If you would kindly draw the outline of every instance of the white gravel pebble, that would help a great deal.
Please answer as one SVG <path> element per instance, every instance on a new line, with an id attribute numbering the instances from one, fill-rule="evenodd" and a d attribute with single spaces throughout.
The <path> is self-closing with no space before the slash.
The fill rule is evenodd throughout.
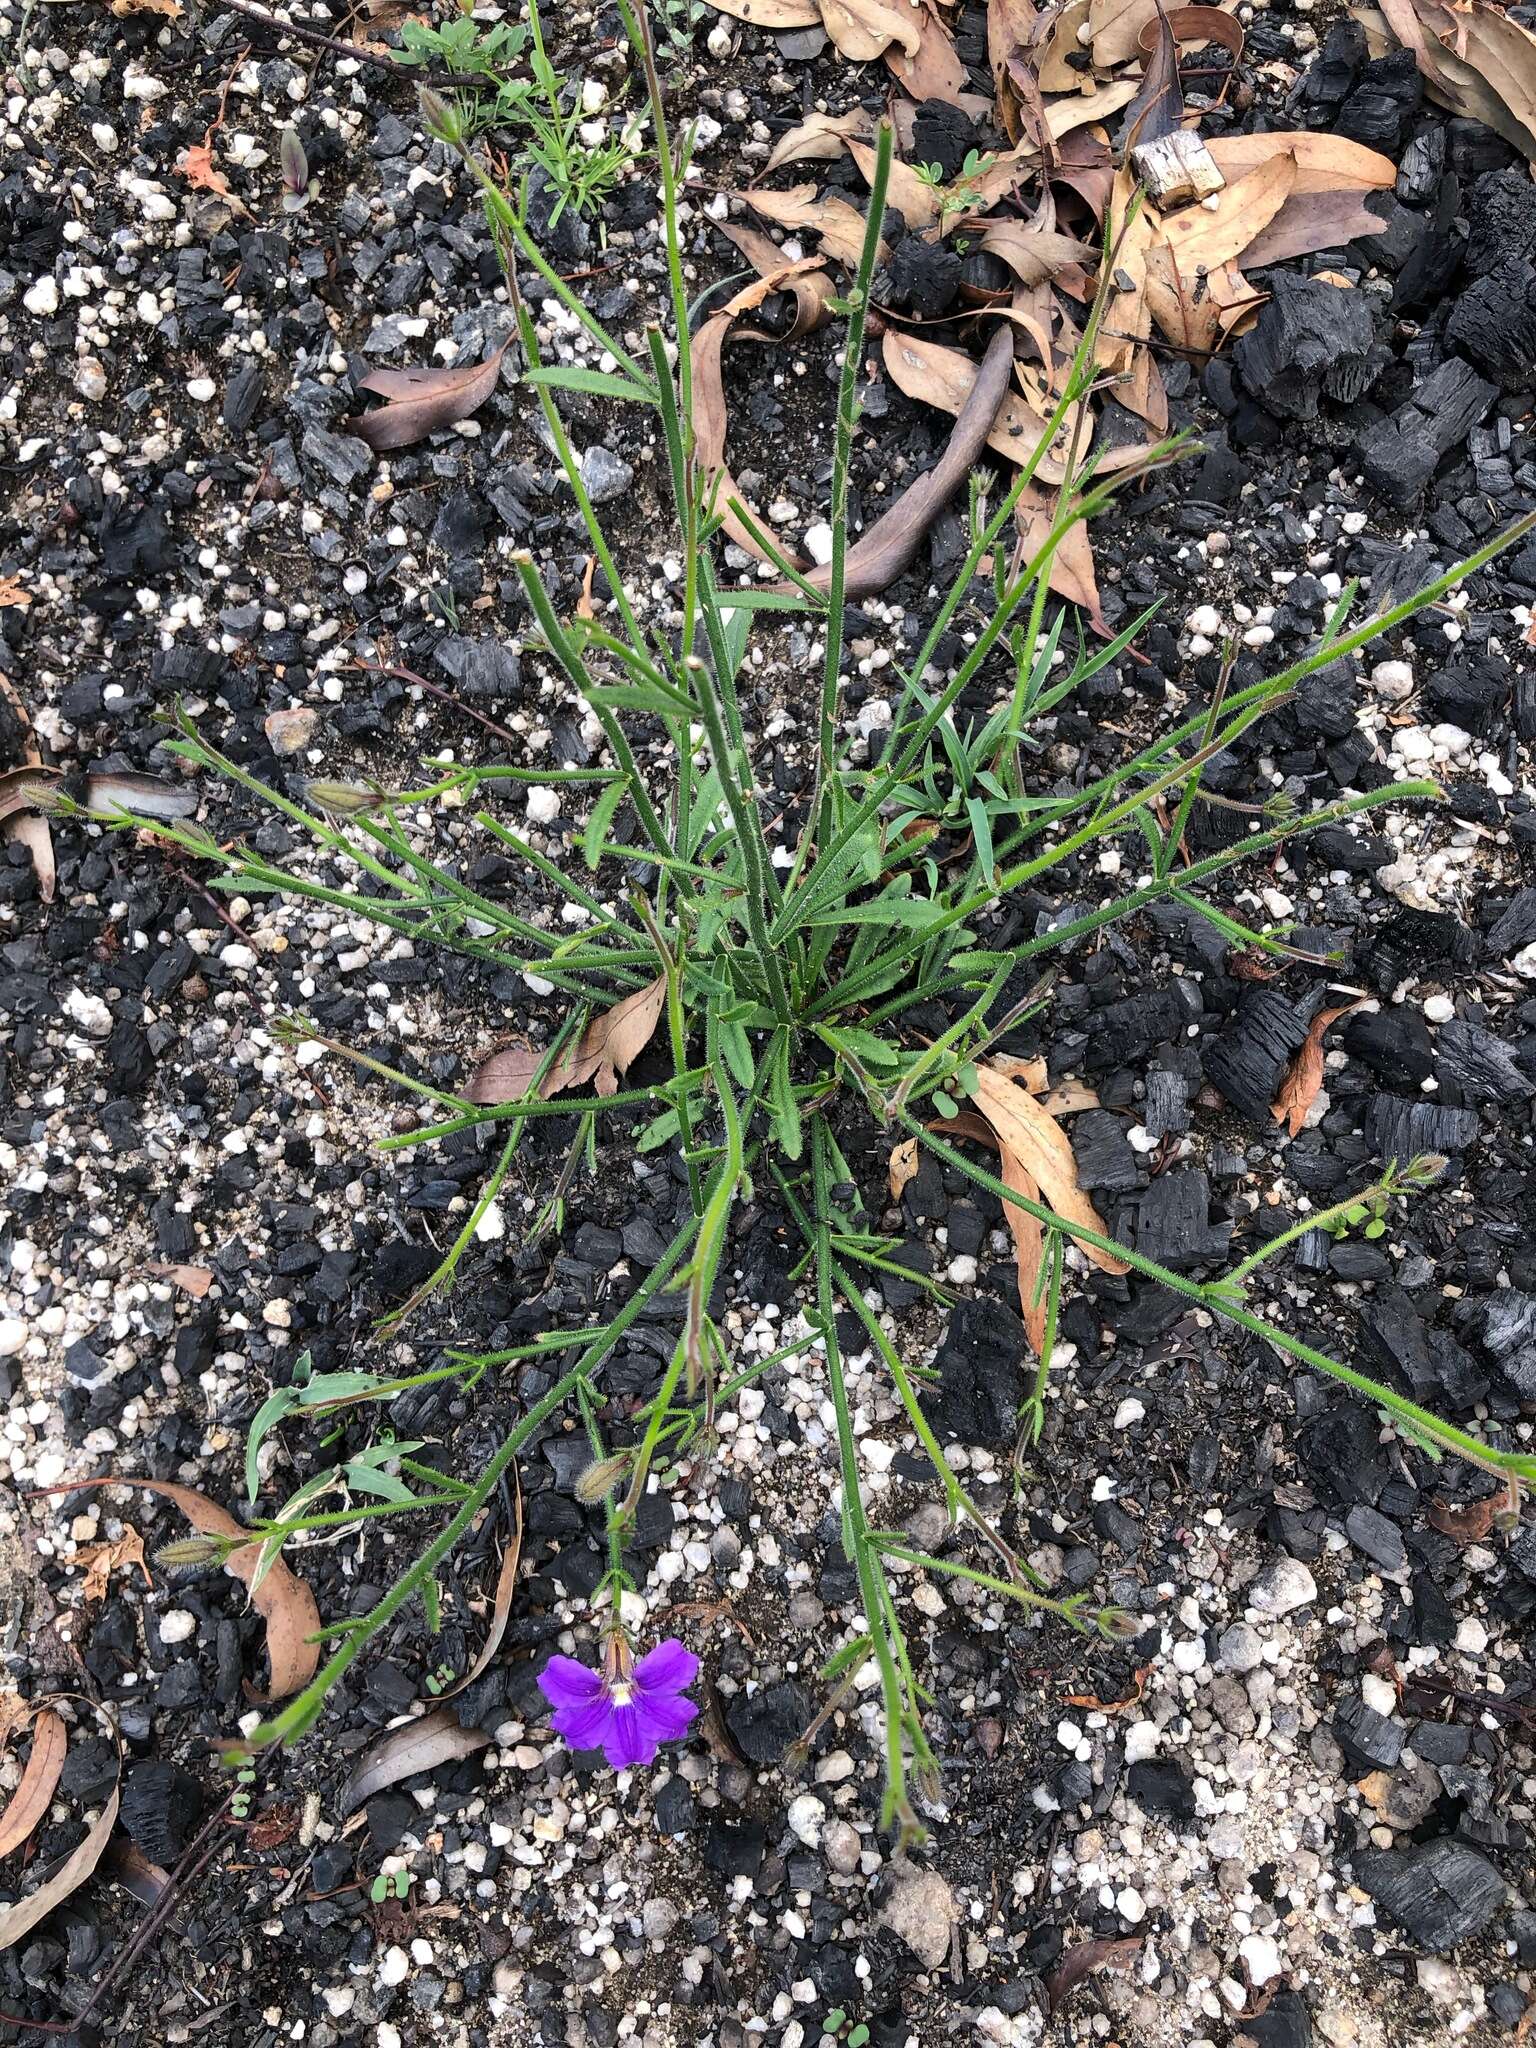
<path id="1" fill-rule="evenodd" d="M 561 802 L 557 790 L 535 784 L 529 789 L 526 801 L 527 815 L 531 823 L 545 825 L 555 822 L 560 814 Z"/>
<path id="2" fill-rule="evenodd" d="M 1282 1963 L 1276 1942 L 1269 1935 L 1250 1934 L 1239 1943 L 1239 1952 L 1248 1970 L 1251 1981 L 1257 1987 L 1281 1974 Z"/>
<path id="3" fill-rule="evenodd" d="M 1133 1395 L 1122 1400 L 1117 1407 L 1113 1420 L 1113 1428 L 1118 1431 L 1125 1430 L 1144 1418 L 1146 1412 L 1143 1403 Z"/>
<path id="4" fill-rule="evenodd" d="M 813 562 L 819 566 L 826 566 L 832 560 L 833 546 L 833 534 L 830 525 L 825 522 L 818 522 L 807 529 L 804 536 L 805 547 Z"/>
<path id="5" fill-rule="evenodd" d="M 195 1633 L 197 1625 L 194 1615 L 187 1610 L 172 1608 L 160 1618 L 159 1631 L 162 1642 L 173 1645 L 189 1640 Z"/>
<path id="6" fill-rule="evenodd" d="M 1249 1604 L 1258 1613 L 1270 1618 L 1283 1616 L 1316 1600 L 1317 1588 L 1310 1570 L 1302 1562 L 1282 1554 L 1256 1576 L 1249 1589 Z"/>

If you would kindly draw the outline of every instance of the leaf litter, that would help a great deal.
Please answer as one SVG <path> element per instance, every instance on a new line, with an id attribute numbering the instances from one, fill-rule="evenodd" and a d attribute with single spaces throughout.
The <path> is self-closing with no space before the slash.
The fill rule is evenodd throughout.
<path id="1" fill-rule="evenodd" d="M 664 974 L 589 1021 L 575 1049 L 558 1057 L 537 1087 L 540 1100 L 591 1082 L 597 1094 L 605 1097 L 617 1093 L 619 1080 L 654 1035 L 665 999 L 666 981 Z M 465 1100 L 478 1106 L 493 1106 L 521 1100 L 531 1092 L 545 1055 L 519 1040 L 495 1050 L 480 1063 L 463 1094 Z"/>
<path id="2" fill-rule="evenodd" d="M 61 1716 L 46 1706 L 37 1711 L 32 1727 L 32 1746 L 24 1772 L 16 1790 L 0 1815 L 0 1860 L 10 1856 L 25 1843 L 47 1815 L 67 1754 L 67 1727 Z"/>
<path id="3" fill-rule="evenodd" d="M 440 367 L 379 368 L 359 380 L 357 390 L 385 398 L 386 404 L 343 421 L 341 429 L 362 440 L 376 453 L 405 447 L 468 418 L 486 402 L 498 386 L 501 365 L 512 338 L 511 330 L 481 362 Z"/>

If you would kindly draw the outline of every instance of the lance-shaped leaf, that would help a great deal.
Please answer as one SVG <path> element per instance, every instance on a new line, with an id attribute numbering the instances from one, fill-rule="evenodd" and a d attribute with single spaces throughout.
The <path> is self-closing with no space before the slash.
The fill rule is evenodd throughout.
<path id="1" fill-rule="evenodd" d="M 403 1779 L 457 1761 L 488 1746 L 493 1737 L 478 1728 L 462 1728 L 452 1707 L 442 1706 L 423 1717 L 388 1732 L 365 1753 L 341 1792 L 341 1811 L 344 1816 L 379 1792 Z"/>
<path id="2" fill-rule="evenodd" d="M 64 1765 L 67 1748 L 67 1730 L 63 1719 L 49 1708 L 39 1710 L 33 1725 L 32 1746 L 21 1781 L 0 1817 L 0 1859 L 6 1858 L 25 1843 L 47 1814 Z"/>
<path id="3" fill-rule="evenodd" d="M 664 975 L 591 1020 L 576 1047 L 556 1060 L 538 1088 L 544 1100 L 571 1088 L 591 1083 L 599 1096 L 617 1093 L 618 1079 L 653 1037 L 665 999 L 667 981 Z M 464 1092 L 465 1100 L 487 1107 L 520 1100 L 532 1090 L 543 1055 L 523 1043 L 512 1043 L 497 1050 L 482 1061 Z"/>
<path id="4" fill-rule="evenodd" d="M 503 358 L 511 340 L 510 334 L 481 362 L 465 365 L 400 369 L 383 368 L 371 372 L 360 381 L 358 389 L 386 398 L 386 405 L 344 421 L 344 430 L 365 441 L 376 453 L 407 446 L 471 416 L 495 391 Z"/>
<path id="5" fill-rule="evenodd" d="M 1004 1152 L 1011 1152 L 1018 1169 L 1039 1187 L 1045 1205 L 1069 1228 L 1073 1223 L 1107 1237 L 1108 1231 L 1081 1186 L 1070 1141 L 1061 1126 L 1026 1089 L 985 1061 L 977 1063 L 973 1105 L 992 1127 Z M 1106 1273 L 1122 1274 L 1130 1269 L 1119 1256 L 1076 1239 L 1087 1259 Z"/>

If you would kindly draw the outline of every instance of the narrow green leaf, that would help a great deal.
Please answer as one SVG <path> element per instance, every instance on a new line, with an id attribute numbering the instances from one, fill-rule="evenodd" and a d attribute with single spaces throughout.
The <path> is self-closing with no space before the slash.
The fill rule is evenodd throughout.
<path id="1" fill-rule="evenodd" d="M 603 791 L 591 813 L 583 835 L 583 853 L 589 871 L 595 871 L 601 860 L 603 843 L 626 793 L 626 782 L 617 776 Z"/>
<path id="2" fill-rule="evenodd" d="M 578 366 L 551 366 L 525 371 L 522 381 L 530 385 L 573 391 L 589 395 L 655 404 L 651 394 L 630 379 Z"/>

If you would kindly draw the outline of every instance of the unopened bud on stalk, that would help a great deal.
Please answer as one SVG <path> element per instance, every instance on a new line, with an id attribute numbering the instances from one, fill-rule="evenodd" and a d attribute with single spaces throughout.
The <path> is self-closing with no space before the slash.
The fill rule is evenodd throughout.
<path id="1" fill-rule="evenodd" d="M 166 1569 L 196 1566 L 223 1561 L 233 1550 L 242 1546 L 238 1540 L 207 1534 L 200 1534 L 173 1541 L 154 1552 L 156 1562 Z"/>
<path id="2" fill-rule="evenodd" d="M 462 119 L 457 108 L 431 87 L 421 87 L 418 96 L 418 105 L 425 125 L 434 138 L 453 148 L 461 147 L 464 139 Z"/>
<path id="3" fill-rule="evenodd" d="M 608 1498 L 626 1474 L 629 1462 L 626 1456 L 614 1455 L 590 1463 L 576 1480 L 574 1490 L 577 1499 L 584 1504 L 594 1505 Z"/>

